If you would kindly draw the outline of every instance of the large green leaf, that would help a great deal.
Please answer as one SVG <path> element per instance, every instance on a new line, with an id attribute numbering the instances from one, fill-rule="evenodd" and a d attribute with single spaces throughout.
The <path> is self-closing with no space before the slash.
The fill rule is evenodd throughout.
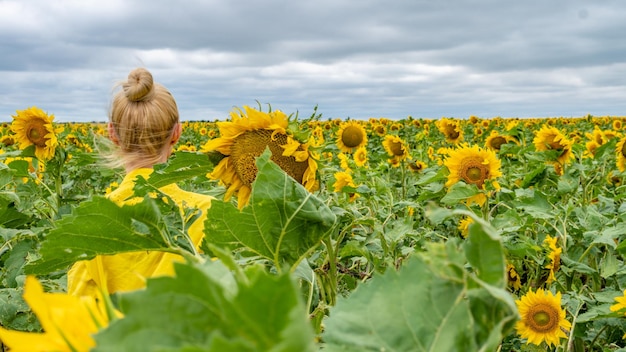
<path id="1" fill-rule="evenodd" d="M 318 245 L 323 237 L 334 225 L 336 217 L 330 208 L 321 200 L 304 188 L 269 159 L 271 153 L 267 150 L 257 160 L 258 173 L 252 188 L 250 203 L 240 211 L 229 203 L 215 201 L 209 209 L 205 225 L 205 236 L 207 241 L 219 246 L 225 246 L 231 248 L 245 248 L 274 262 L 277 267 L 287 264 L 293 267 L 313 249 Z"/>
<path id="2" fill-rule="evenodd" d="M 322 336 L 325 351 L 479 351 L 495 350 L 506 332 L 510 331 L 517 315 L 512 298 L 504 289 L 490 285 L 465 271 L 462 264 L 462 252 L 450 245 L 433 245 L 428 254 L 414 256 L 398 271 L 390 270 L 361 285 L 348 298 L 340 298 L 335 307 L 330 309 L 329 316 L 324 322 L 325 330 Z M 502 248 L 491 248 L 496 254 L 501 255 Z M 470 280 L 475 288 L 468 289 Z M 476 285 L 474 280 L 478 280 L 480 285 Z"/>
<path id="3" fill-rule="evenodd" d="M 80 204 L 71 215 L 66 216 L 56 223 L 56 228 L 52 229 L 45 237 L 39 251 L 41 258 L 25 267 L 27 273 L 38 274 L 47 273 L 66 268 L 73 263 L 79 260 L 87 260 L 101 254 L 112 254 L 124 252 L 146 250 L 165 250 L 172 246 L 165 241 L 168 230 L 167 215 L 163 215 L 157 203 L 165 203 L 146 197 L 141 203 L 120 207 L 111 201 L 101 196 L 97 196 Z M 175 216 L 179 212 L 170 212 L 168 216 Z"/>
<path id="4" fill-rule="evenodd" d="M 123 319 L 116 321 L 96 336 L 97 346 L 94 351 L 293 351 L 312 351 L 314 346 L 312 327 L 308 322 L 298 289 L 288 274 L 278 275 L 267 274 L 261 266 L 250 266 L 245 270 L 246 282 L 238 281 L 235 287 L 231 286 L 233 278 L 216 280 L 226 272 L 220 262 L 209 262 L 200 267 L 188 264 L 176 264 L 176 277 L 149 278 L 146 289 L 119 295 L 119 306 L 124 315 Z"/>
<path id="5" fill-rule="evenodd" d="M 479 279 L 496 287 L 505 288 L 507 284 L 505 270 L 506 264 L 504 254 L 502 250 L 502 241 L 493 228 L 488 224 L 480 219 L 474 218 L 474 222 L 470 224 L 468 238 L 464 245 L 464 249 L 469 263 L 475 271 Z"/>
<path id="6" fill-rule="evenodd" d="M 158 188 L 172 183 L 176 183 L 196 176 L 204 176 L 212 170 L 214 165 L 206 154 L 187 152 L 177 152 L 170 158 L 166 164 L 156 165 L 154 171 L 150 176 L 149 183 Z"/>

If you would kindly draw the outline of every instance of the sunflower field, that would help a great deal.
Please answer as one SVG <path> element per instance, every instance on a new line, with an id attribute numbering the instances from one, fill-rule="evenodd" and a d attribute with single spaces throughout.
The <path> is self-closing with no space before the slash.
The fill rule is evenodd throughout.
<path id="1" fill-rule="evenodd" d="M 601 116 L 545 118 L 416 118 L 324 119 L 315 107 L 308 118 L 260 106 L 236 108 L 221 121 L 184 121 L 182 136 L 167 163 L 157 165 L 149 178 L 139 180 L 133 192 L 142 201 L 120 207 L 107 198 L 124 176 L 123 170 L 108 168 L 99 155 L 110 147 L 106 123 L 56 123 L 53 116 L 36 107 L 20 110 L 0 130 L 0 351 L 581 351 L 626 351 L 626 117 Z M 136 251 L 162 251 L 178 256 L 174 275 L 148 278 L 143 289 L 100 296 L 96 301 L 67 294 L 67 272 L 73 263 Z M 215 197 L 207 214 L 200 216 L 192 209 L 180 209 L 158 190 L 174 182 L 184 189 Z M 205 237 L 198 251 L 190 242 L 186 230 L 192 221 L 204 221 Z"/>

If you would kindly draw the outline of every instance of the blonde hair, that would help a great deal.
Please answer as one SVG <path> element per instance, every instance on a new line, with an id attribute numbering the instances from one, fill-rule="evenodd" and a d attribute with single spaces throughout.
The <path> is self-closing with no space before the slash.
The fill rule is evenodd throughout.
<path id="1" fill-rule="evenodd" d="M 146 68 L 136 68 L 130 72 L 126 81 L 118 83 L 116 87 L 121 86 L 121 90 L 114 95 L 109 114 L 109 119 L 112 125 L 112 138 L 116 140 L 118 147 L 108 158 L 110 163 L 118 166 L 139 164 L 143 166 L 151 166 L 159 162 L 164 148 L 169 148 L 172 135 L 179 120 L 179 114 L 176 102 L 172 94 L 163 86 L 154 82 L 152 74 Z"/>

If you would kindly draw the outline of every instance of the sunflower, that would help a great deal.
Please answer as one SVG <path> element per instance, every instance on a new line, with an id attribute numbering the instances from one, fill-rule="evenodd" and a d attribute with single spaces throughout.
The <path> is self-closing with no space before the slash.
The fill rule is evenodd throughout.
<path id="1" fill-rule="evenodd" d="M 385 136 L 386 132 L 386 128 L 384 125 L 380 124 L 376 124 L 372 129 L 374 133 L 380 137 L 381 137 Z"/>
<path id="2" fill-rule="evenodd" d="M 571 323 L 565 319 L 565 312 L 561 307 L 561 293 L 559 292 L 555 295 L 540 288 L 535 292 L 530 291 L 519 300 L 515 301 L 521 318 L 516 324 L 516 329 L 521 338 L 526 338 L 528 344 L 540 345 L 544 340 L 547 344 L 555 346 L 559 344 L 561 338 L 567 338 L 564 331 L 568 331 L 571 327 Z"/>
<path id="3" fill-rule="evenodd" d="M 367 150 L 365 146 L 364 146 L 357 149 L 353 156 L 354 161 L 356 166 L 359 167 L 363 167 L 367 162 Z"/>
<path id="4" fill-rule="evenodd" d="M 618 169 L 622 172 L 626 171 L 626 137 L 623 137 L 616 145 L 616 164 Z"/>
<path id="5" fill-rule="evenodd" d="M 486 181 L 491 181 L 494 188 L 499 190 L 499 185 L 495 179 L 502 175 L 500 169 L 501 163 L 493 150 L 484 149 L 477 146 L 469 146 L 465 144 L 454 150 L 448 150 L 448 156 L 443 163 L 448 169 L 449 173 L 447 181 L 445 185 L 449 187 L 462 180 L 466 183 L 476 185 L 479 189 L 484 190 Z M 474 202 L 482 205 L 486 199 L 483 194 L 479 194 L 469 199 L 470 204 Z"/>
<path id="6" fill-rule="evenodd" d="M 15 140 L 21 150 L 33 145 L 35 146 L 35 155 L 39 160 L 46 161 L 52 159 L 58 146 L 57 133 L 61 132 L 63 128 L 55 128 L 53 125 L 54 115 L 48 115 L 42 110 L 36 107 L 32 107 L 25 110 L 18 110 L 17 115 L 13 116 L 13 121 L 11 125 L 11 129 L 14 134 Z"/>
<path id="7" fill-rule="evenodd" d="M 521 281 L 520 277 L 515 268 L 512 264 L 507 264 L 507 282 L 508 286 L 512 288 L 515 292 L 521 288 Z"/>
<path id="8" fill-rule="evenodd" d="M 492 150 L 499 151 L 502 145 L 510 143 L 515 142 L 515 140 L 512 136 L 504 135 L 499 134 L 496 130 L 492 130 L 490 134 L 485 141 L 485 147 Z"/>
<path id="9" fill-rule="evenodd" d="M 610 311 L 613 312 L 618 312 L 622 313 L 626 316 L 626 290 L 624 290 L 622 296 L 618 296 L 613 299 L 618 303 L 616 303 L 610 306 Z M 622 339 L 626 339 L 626 334 L 624 334 L 622 338 Z"/>
<path id="10" fill-rule="evenodd" d="M 0 144 L 2 144 L 5 146 L 11 146 L 16 143 L 13 137 L 9 135 L 5 135 L 5 136 L 0 137 Z"/>
<path id="11" fill-rule="evenodd" d="M 397 136 L 393 135 L 386 135 L 382 143 L 383 146 L 388 155 L 401 161 L 410 158 L 409 152 L 408 148 L 403 140 Z"/>
<path id="12" fill-rule="evenodd" d="M 349 164 L 349 158 L 346 154 L 342 153 L 337 154 L 337 156 L 340 161 L 340 168 L 347 172 L 351 172 L 352 171 Z"/>
<path id="13" fill-rule="evenodd" d="M 546 264 L 545 268 L 549 269 L 549 275 L 547 281 L 548 285 L 549 284 L 556 280 L 555 274 L 558 270 L 560 266 L 560 254 L 562 253 L 562 249 L 557 246 L 557 238 L 554 238 L 548 235 L 544 240 L 544 245 L 546 245 L 548 251 L 547 256 L 551 263 Z"/>
<path id="14" fill-rule="evenodd" d="M 416 161 L 408 164 L 410 170 L 414 172 L 418 172 L 418 173 L 422 171 L 426 168 L 427 168 L 427 164 L 421 161 L 417 160 Z"/>
<path id="15" fill-rule="evenodd" d="M 355 121 L 342 122 L 337 133 L 337 138 L 336 143 L 338 147 L 342 152 L 346 153 L 350 153 L 354 150 L 367 144 L 367 135 L 365 130 L 359 122 Z"/>
<path id="16" fill-rule="evenodd" d="M 456 144 L 460 143 L 463 139 L 463 132 L 460 127 L 459 122 L 452 119 L 442 118 L 434 123 L 438 129 L 444 136 L 446 140 L 451 143 Z"/>
<path id="17" fill-rule="evenodd" d="M 334 192 L 338 193 L 343 192 L 343 188 L 346 187 L 356 188 L 358 186 L 354 182 L 350 172 L 341 171 L 334 174 L 335 181 L 334 186 Z M 350 203 L 360 196 L 356 193 L 348 193 Z"/>
<path id="18" fill-rule="evenodd" d="M 559 164 L 564 165 L 568 163 L 574 156 L 572 152 L 572 142 L 567 139 L 557 128 L 545 125 L 536 133 L 533 143 L 537 151 L 557 151 L 558 153 L 556 160 Z"/>
<path id="19" fill-rule="evenodd" d="M 228 187 L 224 199 L 228 201 L 237 192 L 239 210 L 243 208 L 249 201 L 252 185 L 257 175 L 256 159 L 268 146 L 272 154 L 271 159 L 283 170 L 308 190 L 313 191 L 318 188 L 318 183 L 316 178 L 317 164 L 313 154 L 308 150 L 308 145 L 299 143 L 288 134 L 288 116 L 280 111 L 263 112 L 245 105 L 244 110 L 238 109 L 230 113 L 232 121 L 217 122 L 221 137 L 209 141 L 201 148 L 203 153 L 216 151 L 225 156 L 208 176 L 212 179 L 218 179 Z"/>
<path id="20" fill-rule="evenodd" d="M 467 238 L 469 234 L 469 226 L 475 221 L 470 217 L 464 217 L 464 218 L 460 220 L 457 228 L 459 229 L 463 238 Z"/>

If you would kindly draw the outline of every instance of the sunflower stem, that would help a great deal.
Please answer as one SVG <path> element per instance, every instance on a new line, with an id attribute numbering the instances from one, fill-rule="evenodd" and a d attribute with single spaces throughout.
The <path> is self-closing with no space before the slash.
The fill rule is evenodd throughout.
<path id="1" fill-rule="evenodd" d="M 334 306 L 336 298 L 337 290 L 337 266 L 335 253 L 330 236 L 328 236 L 323 239 L 323 242 L 327 250 L 329 269 L 328 273 L 329 275 L 329 283 L 328 281 L 330 291 L 326 297 L 326 301 L 329 305 Z"/>

